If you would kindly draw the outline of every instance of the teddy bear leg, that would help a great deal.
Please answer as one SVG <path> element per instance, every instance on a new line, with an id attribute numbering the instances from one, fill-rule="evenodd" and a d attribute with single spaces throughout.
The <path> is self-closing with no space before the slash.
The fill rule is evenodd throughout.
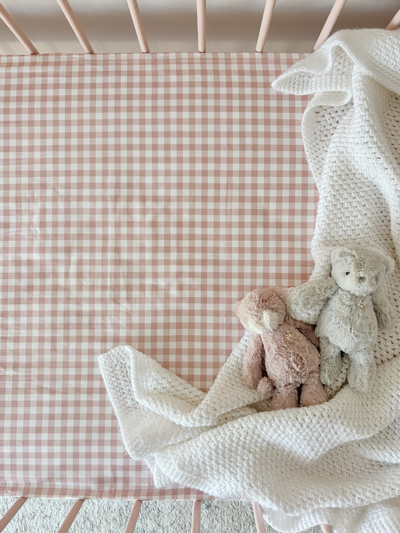
<path id="1" fill-rule="evenodd" d="M 320 372 L 320 376 L 321 382 L 325 385 L 333 385 L 338 378 L 340 373 L 342 361 L 341 360 L 341 349 L 337 346 L 331 343 L 327 337 L 321 337 L 320 340 L 321 359 Z"/>
<path id="2" fill-rule="evenodd" d="M 298 407 L 298 394 L 297 387 L 291 384 L 276 390 L 271 402 L 271 410 L 285 409 L 287 408 Z"/>
<path id="3" fill-rule="evenodd" d="M 367 392 L 371 387 L 375 378 L 376 370 L 376 363 L 373 348 L 371 347 L 367 347 L 361 350 L 349 353 L 349 367 L 347 375 L 347 379 L 350 387 L 361 392 Z"/>
<path id="4" fill-rule="evenodd" d="M 300 400 L 300 406 L 308 406 L 317 405 L 323 403 L 328 400 L 327 394 L 323 386 L 318 372 L 312 372 L 302 386 Z"/>

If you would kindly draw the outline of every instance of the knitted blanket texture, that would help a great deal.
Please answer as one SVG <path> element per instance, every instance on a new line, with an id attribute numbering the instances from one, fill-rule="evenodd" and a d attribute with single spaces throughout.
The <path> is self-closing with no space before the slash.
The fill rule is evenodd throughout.
<path id="1" fill-rule="evenodd" d="M 241 363 L 250 338 L 247 332 L 219 373 L 210 391 L 205 394 L 163 368 L 155 361 L 128 346 L 118 347 L 100 357 L 100 368 L 120 426 L 124 444 L 133 459 L 147 461 L 158 487 L 175 483 L 196 488 L 220 498 L 251 499 L 261 503 L 266 521 L 278 531 L 294 533 L 320 523 L 330 523 L 336 532 L 367 533 L 400 532 L 400 341 L 400 329 L 398 321 L 395 331 L 380 334 L 376 351 L 378 367 L 377 378 L 369 394 L 361 394 L 345 386 L 328 402 L 319 406 L 271 412 L 262 396 L 245 385 L 241 376 Z M 400 33 L 383 30 L 345 30 L 334 35 L 317 51 L 285 72 L 273 84 L 277 90 L 294 94 L 315 94 L 303 117 L 303 137 L 306 152 L 320 195 L 312 252 L 315 263 L 313 278 L 330 273 L 329 257 L 332 247 L 345 244 L 361 244 L 385 251 L 396 260 L 396 271 L 386 280 L 386 289 L 393 299 L 399 314 L 400 290 Z"/>

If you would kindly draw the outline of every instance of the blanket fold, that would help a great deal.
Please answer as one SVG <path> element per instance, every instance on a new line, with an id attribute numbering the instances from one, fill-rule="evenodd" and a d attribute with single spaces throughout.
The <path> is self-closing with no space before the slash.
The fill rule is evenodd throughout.
<path id="1" fill-rule="evenodd" d="M 394 331 L 380 334 L 376 351 L 378 367 L 377 378 L 371 392 L 365 395 L 344 387 L 327 403 L 313 407 L 271 412 L 262 396 L 245 385 L 241 376 L 241 364 L 250 336 L 245 335 L 221 370 L 207 395 L 163 368 L 156 362 L 128 346 L 116 348 L 99 357 L 100 368 L 120 426 L 124 443 L 132 458 L 146 460 L 158 487 L 174 483 L 196 488 L 221 498 L 250 498 L 261 503 L 266 521 L 281 532 L 293 533 L 323 522 L 329 523 L 339 532 L 400 531 L 400 321 Z M 274 82 L 275 89 L 295 94 L 315 94 L 303 117 L 303 134 L 305 149 L 320 195 L 312 252 L 315 262 L 314 277 L 328 273 L 330 251 L 336 245 L 361 244 L 383 250 L 397 261 L 395 272 L 387 279 L 385 288 L 394 298 L 399 320 L 400 284 L 399 260 L 400 244 L 400 33 L 381 30 L 345 30 L 334 35 L 316 52 L 295 65 Z"/>

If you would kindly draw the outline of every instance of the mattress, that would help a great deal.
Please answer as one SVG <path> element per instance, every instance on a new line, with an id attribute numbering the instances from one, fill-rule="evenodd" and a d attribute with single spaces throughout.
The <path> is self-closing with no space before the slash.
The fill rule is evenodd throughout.
<path id="1" fill-rule="evenodd" d="M 235 302 L 256 287 L 272 285 L 291 286 L 307 281 L 313 266 L 310 253 L 318 196 L 303 150 L 300 121 L 309 98 L 277 94 L 271 87 L 272 80 L 304 55 L 296 54 L 146 54 L 7 56 L 0 57 L 0 208 L 1 240 L 0 269 L 0 376 L 3 392 L 1 396 L 0 494 L 40 497 L 155 499 L 205 499 L 209 496 L 183 486 L 155 489 L 147 466 L 133 462 L 124 450 L 116 419 L 98 368 L 98 356 L 118 345 L 132 345 L 201 390 L 207 391 L 244 330 L 233 312 Z"/>

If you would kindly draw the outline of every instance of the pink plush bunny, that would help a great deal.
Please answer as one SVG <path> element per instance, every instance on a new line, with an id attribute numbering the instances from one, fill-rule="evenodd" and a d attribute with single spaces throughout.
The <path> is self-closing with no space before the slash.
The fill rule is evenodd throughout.
<path id="1" fill-rule="evenodd" d="M 312 326 L 287 316 L 285 307 L 286 293 L 284 288 L 266 288 L 252 291 L 242 301 L 237 303 L 236 314 L 245 328 L 252 333 L 248 349 L 243 360 L 243 377 L 247 385 L 266 395 L 273 394 L 271 409 L 281 409 L 299 406 L 299 398 L 298 389 L 301 385 L 300 406 L 307 406 L 316 405 L 327 401 L 327 395 L 320 380 L 319 373 L 320 356 L 317 349 L 318 341 Z"/>

